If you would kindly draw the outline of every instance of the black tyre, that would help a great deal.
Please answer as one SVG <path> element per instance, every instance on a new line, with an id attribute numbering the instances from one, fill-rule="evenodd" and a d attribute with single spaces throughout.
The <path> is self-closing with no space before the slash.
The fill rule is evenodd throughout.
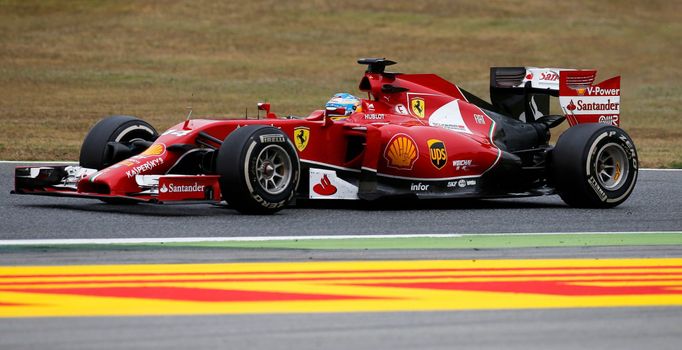
<path id="1" fill-rule="evenodd" d="M 286 134 L 280 130 L 269 126 L 253 125 L 239 128 L 227 136 L 219 150 L 216 161 L 216 172 L 221 175 L 220 185 L 223 198 L 234 208 L 242 213 L 251 214 L 272 214 L 282 209 L 293 198 L 299 182 L 300 168 L 299 158 L 292 143 Z"/>
<path id="2" fill-rule="evenodd" d="M 581 124 L 570 128 L 560 137 L 552 153 L 552 159 L 550 167 L 550 174 L 558 193 L 564 201 L 571 206 L 578 207 L 606 208 L 617 206 L 626 200 L 632 192 L 636 183 L 638 172 L 638 157 L 633 141 L 626 132 L 617 127 L 600 124 Z"/>
<path id="3" fill-rule="evenodd" d="M 95 169 L 99 170 L 107 167 L 122 159 L 116 159 L 114 153 L 109 143 L 114 142 L 125 144 L 135 140 L 154 141 L 158 136 L 157 131 L 149 124 L 133 116 L 116 115 L 107 117 L 101 120 L 91 128 L 84 140 L 80 152 L 79 163 L 82 167 Z"/>

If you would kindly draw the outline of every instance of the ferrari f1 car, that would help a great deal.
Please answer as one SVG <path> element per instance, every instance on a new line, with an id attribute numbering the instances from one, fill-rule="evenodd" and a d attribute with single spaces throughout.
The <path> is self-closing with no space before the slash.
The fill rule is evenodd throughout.
<path id="1" fill-rule="evenodd" d="M 307 117 L 277 117 L 266 103 L 258 104 L 264 118 L 221 120 L 188 119 L 160 134 L 149 124 L 135 117 L 118 115 L 100 120 L 86 135 L 80 153 L 79 165 L 16 167 L 14 193 L 94 198 L 113 203 L 139 202 L 158 203 L 219 203 L 224 201 L 242 213 L 274 213 L 300 198 L 315 200 L 339 199 L 372 201 L 383 198 L 489 198 L 534 196 L 558 194 L 569 206 L 606 208 L 619 205 L 632 193 L 638 174 L 638 156 L 632 139 L 620 127 L 620 76 L 594 85 L 596 70 L 513 67 L 490 68 L 490 103 L 433 74 L 405 74 L 385 71 L 394 61 L 375 58 L 357 61 L 367 67 L 358 88 L 367 95 L 352 112 L 338 106 L 314 111 Z M 549 144 L 550 130 L 566 120 L 570 125 L 554 146 Z M 550 96 L 558 97 L 564 115 L 549 115 Z"/>

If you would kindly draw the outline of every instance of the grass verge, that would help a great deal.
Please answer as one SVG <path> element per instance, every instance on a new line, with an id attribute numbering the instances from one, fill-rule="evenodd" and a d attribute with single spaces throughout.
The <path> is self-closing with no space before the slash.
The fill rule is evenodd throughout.
<path id="1" fill-rule="evenodd" d="M 276 113 L 302 115 L 321 107 L 332 94 L 342 91 L 355 92 L 363 68 L 354 63 L 358 57 L 385 56 L 401 62 L 396 69 L 406 72 L 434 72 L 485 98 L 488 94 L 488 67 L 521 65 L 545 67 L 597 68 L 600 80 L 619 74 L 623 75 L 622 124 L 636 142 L 643 167 L 678 167 L 682 165 L 682 84 L 682 69 L 679 65 L 682 1 L 587 1 L 505 0 L 452 2 L 443 0 L 373 2 L 297 1 L 239 1 L 181 0 L 153 1 L 53 0 L 0 0 L 0 119 L 4 128 L 0 140 L 0 160 L 76 159 L 85 133 L 101 117 L 112 114 L 138 115 L 162 130 L 181 121 L 191 104 L 196 116 L 223 118 L 243 116 L 246 108 L 254 115 L 256 102 L 270 100 Z"/>
<path id="2" fill-rule="evenodd" d="M 39 250 L 52 251 L 75 250 L 127 250 L 199 248 L 214 249 L 313 249 L 317 250 L 360 249 L 492 249 L 559 247 L 625 246 L 678 245 L 682 245 L 682 232 L 646 232 L 648 233 L 578 234 L 555 234 L 501 235 L 469 234 L 456 237 L 421 237 L 397 238 L 305 239 L 254 241 L 185 242 L 155 243 L 76 244 L 36 244 L 14 245 L 0 245 L 0 252 L 33 251 Z"/>

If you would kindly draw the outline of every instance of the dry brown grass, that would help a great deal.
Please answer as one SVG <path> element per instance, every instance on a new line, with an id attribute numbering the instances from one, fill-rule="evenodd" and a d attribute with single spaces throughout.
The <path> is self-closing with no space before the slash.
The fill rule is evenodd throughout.
<path id="1" fill-rule="evenodd" d="M 356 57 L 383 56 L 398 60 L 401 72 L 435 72 L 486 98 L 489 65 L 561 66 L 600 69 L 600 79 L 619 74 L 623 76 L 623 126 L 635 139 L 644 166 L 663 167 L 682 164 L 682 119 L 680 115 L 682 90 L 681 1 L 579 1 L 563 2 L 534 0 L 514 1 L 350 1 L 237 1 L 221 2 L 207 0 L 123 1 L 0 0 L 0 115 L 3 130 L 0 136 L 0 159 L 76 159 L 83 135 L 96 120 L 107 114 L 121 113 L 141 116 L 162 130 L 182 119 L 190 102 L 196 115 L 219 117 L 242 116 L 246 107 L 253 111 L 256 101 L 271 100 L 275 111 L 287 114 L 303 114 L 322 105 L 333 92 L 355 90 L 362 68 L 354 64 Z"/>

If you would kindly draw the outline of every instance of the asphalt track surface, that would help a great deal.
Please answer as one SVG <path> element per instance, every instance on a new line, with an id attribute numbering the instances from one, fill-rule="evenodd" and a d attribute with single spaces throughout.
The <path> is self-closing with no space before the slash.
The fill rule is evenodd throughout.
<path id="1" fill-rule="evenodd" d="M 605 308 L 427 312 L 196 316 L 168 317 L 124 317 L 0 319 L 0 349 L 101 349 L 124 348 L 155 349 L 219 348 L 232 349 L 412 349 L 416 348 L 539 349 L 609 348 L 630 349 L 679 349 L 682 345 L 682 308 Z M 231 209 L 204 205 L 163 207 L 146 205 L 110 206 L 92 200 L 10 195 L 13 165 L 0 164 L 0 239 L 233 236 L 436 233 L 655 231 L 682 230 L 682 172 L 642 171 L 633 196 L 622 206 L 609 210 L 569 209 L 556 197 L 468 202 L 403 203 L 377 208 L 338 204 L 325 208 L 306 207 L 289 209 L 270 217 L 241 216 Z M 682 248 L 678 246 L 661 247 L 612 247 L 476 250 L 386 251 L 311 251 L 191 249 L 160 251 L 29 251 L 0 254 L 0 265 L 23 265 L 133 263 L 401 259 L 461 259 L 655 257 L 681 257 Z"/>
<path id="2" fill-rule="evenodd" d="M 22 319 L 0 320 L 0 346 L 4 349 L 208 349 L 294 349 L 299 350 L 338 349 L 612 349 L 679 349 L 681 316 L 680 308 L 615 308 L 611 309 L 585 309 L 441 312 L 313 314 L 220 316 L 77 318 Z"/>
<path id="3" fill-rule="evenodd" d="M 682 171 L 641 171 L 636 188 L 630 198 L 620 206 L 609 210 L 577 209 L 567 207 L 558 196 L 480 201 L 417 201 L 363 205 L 356 202 L 334 203 L 307 203 L 301 207 L 286 209 L 273 216 L 246 216 L 228 208 L 210 205 L 108 205 L 97 200 L 51 197 L 9 195 L 13 185 L 13 164 L 0 164 L 0 215 L 2 219 L 0 239 L 108 238 L 163 237 L 313 235 L 411 234 L 537 232 L 576 232 L 677 231 L 682 229 Z"/>

